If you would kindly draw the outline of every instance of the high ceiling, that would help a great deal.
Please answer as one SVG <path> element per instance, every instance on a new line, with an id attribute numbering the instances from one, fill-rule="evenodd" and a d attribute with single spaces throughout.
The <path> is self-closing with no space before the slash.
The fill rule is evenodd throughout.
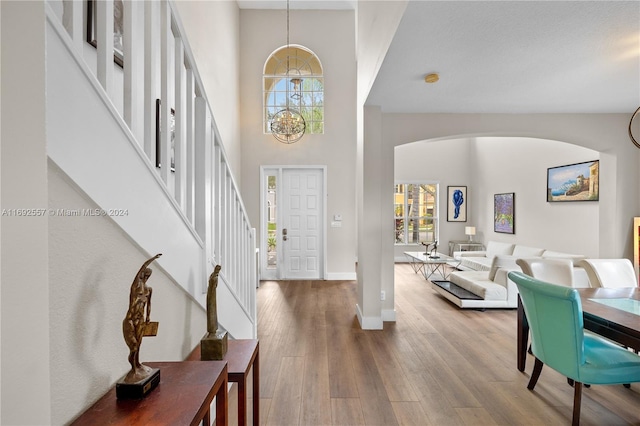
<path id="1" fill-rule="evenodd" d="M 625 112 L 632 113 L 640 104 L 640 1 L 601 1 L 468 1 L 413 1 L 408 6 L 369 96 L 368 103 L 382 106 L 385 112 L 467 112 L 506 113 L 579 112 L 586 113 Z M 424 75 L 432 72 L 439 72 L 440 80 L 434 84 L 425 84 Z"/>
<path id="2" fill-rule="evenodd" d="M 370 92 L 367 104 L 380 106 L 384 112 L 553 113 L 573 112 L 586 113 L 632 113 L 640 104 L 640 1 L 434 1 L 422 0 L 409 3 Z M 348 9 L 356 4 L 352 1 L 297 1 L 291 3 L 292 8 Z M 286 1 L 238 1 L 242 8 L 286 8 Z M 424 75 L 436 72 L 441 79 L 435 84 L 425 84 Z"/>

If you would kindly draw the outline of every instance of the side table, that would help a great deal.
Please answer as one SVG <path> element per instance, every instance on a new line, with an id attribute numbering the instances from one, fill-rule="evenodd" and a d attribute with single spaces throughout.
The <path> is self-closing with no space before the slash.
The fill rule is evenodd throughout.
<path id="1" fill-rule="evenodd" d="M 247 397 L 246 388 L 249 371 L 253 366 L 253 426 L 259 426 L 259 341 L 256 339 L 243 339 L 233 340 L 231 338 L 228 342 L 228 349 L 223 361 L 227 361 L 228 371 L 228 380 L 238 384 L 238 424 L 243 426 L 247 425 Z M 200 360 L 200 346 L 199 343 L 186 360 Z M 204 362 L 216 362 L 214 361 L 201 361 Z"/>
<path id="2" fill-rule="evenodd" d="M 485 249 L 482 243 L 473 241 L 465 240 L 450 240 L 449 243 L 449 256 L 453 256 L 454 251 L 480 251 Z"/>
<path id="3" fill-rule="evenodd" d="M 149 367 L 160 368 L 160 382 L 157 388 L 142 399 L 117 400 L 115 386 L 106 394 L 74 421 L 71 425 L 119 425 L 126 426 L 134 424 L 154 424 L 199 425 L 197 424 L 210 425 L 210 405 L 216 396 L 216 426 L 224 426 L 228 425 L 227 374 L 227 363 L 223 361 L 212 361 L 209 367 L 200 362 L 186 361 L 182 362 L 145 362 Z"/>

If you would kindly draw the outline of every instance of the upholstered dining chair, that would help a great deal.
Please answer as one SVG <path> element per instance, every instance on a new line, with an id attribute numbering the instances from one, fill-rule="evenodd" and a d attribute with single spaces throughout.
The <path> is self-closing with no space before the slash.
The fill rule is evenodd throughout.
<path id="1" fill-rule="evenodd" d="M 583 267 L 586 271 L 592 287 L 618 288 L 623 287 L 634 287 L 638 286 L 638 280 L 635 274 L 634 268 L 630 260 L 625 258 L 619 259 L 583 259 L 578 261 L 577 265 Z"/>
<path id="2" fill-rule="evenodd" d="M 516 264 L 521 268 L 523 273 L 542 281 L 567 287 L 575 287 L 573 260 L 562 258 L 521 258 L 516 260 Z M 568 377 L 568 383 L 573 386 L 573 381 Z M 527 352 L 533 353 L 530 345 Z M 585 384 L 587 388 L 591 384 Z M 584 333 L 591 333 L 589 330 Z"/>
<path id="3" fill-rule="evenodd" d="M 523 273 L 539 280 L 568 287 L 574 287 L 573 265 L 573 261 L 569 259 L 553 258 L 521 258 L 516 260 L 516 264 L 521 268 Z"/>
<path id="4" fill-rule="evenodd" d="M 578 426 L 580 419 L 582 384 L 589 383 L 594 385 L 617 384 L 640 382 L 640 356 L 621 347 L 595 334 L 584 333 L 582 306 L 577 290 L 544 282 L 520 272 L 512 271 L 507 275 L 517 286 L 530 327 L 532 343 L 532 351 L 535 358 L 534 369 L 527 387 L 533 391 L 544 364 L 574 381 L 573 424 Z"/>

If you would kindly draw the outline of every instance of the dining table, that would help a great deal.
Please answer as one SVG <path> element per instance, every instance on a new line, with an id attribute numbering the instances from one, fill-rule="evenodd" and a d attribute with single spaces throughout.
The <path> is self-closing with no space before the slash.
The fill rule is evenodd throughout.
<path id="1" fill-rule="evenodd" d="M 584 328 L 630 348 L 636 351 L 640 351 L 640 288 L 636 287 L 618 288 L 599 288 L 580 288 L 574 289 L 579 293 L 582 307 Z M 517 319 L 517 367 L 519 371 L 524 371 L 525 367 L 528 342 L 529 327 L 522 303 L 518 294 Z"/>

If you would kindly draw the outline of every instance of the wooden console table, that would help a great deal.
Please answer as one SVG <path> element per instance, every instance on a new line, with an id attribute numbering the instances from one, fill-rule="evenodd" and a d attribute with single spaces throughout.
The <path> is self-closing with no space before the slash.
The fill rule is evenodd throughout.
<path id="1" fill-rule="evenodd" d="M 228 381 L 238 383 L 238 424 L 242 426 L 247 426 L 247 397 L 246 388 L 249 371 L 253 366 L 253 425 L 256 426 L 260 425 L 259 417 L 259 341 L 254 339 L 245 339 L 231 340 L 228 341 L 228 349 L 223 361 L 227 361 L 228 369 Z M 192 352 L 186 360 L 190 361 L 200 360 L 200 344 Z M 205 364 L 213 361 L 201 361 Z"/>
<path id="2" fill-rule="evenodd" d="M 210 415 L 210 407 L 215 395 L 216 398 L 216 426 L 226 426 L 228 421 L 227 376 L 227 363 L 223 361 L 212 361 L 208 364 L 192 361 L 183 362 L 150 362 L 144 364 L 154 368 L 160 368 L 160 384 L 145 399 L 117 400 L 114 387 L 91 407 L 72 423 L 72 425 L 130 425 L 135 424 L 196 425 L 200 423 L 207 426 L 211 424 Z"/>

